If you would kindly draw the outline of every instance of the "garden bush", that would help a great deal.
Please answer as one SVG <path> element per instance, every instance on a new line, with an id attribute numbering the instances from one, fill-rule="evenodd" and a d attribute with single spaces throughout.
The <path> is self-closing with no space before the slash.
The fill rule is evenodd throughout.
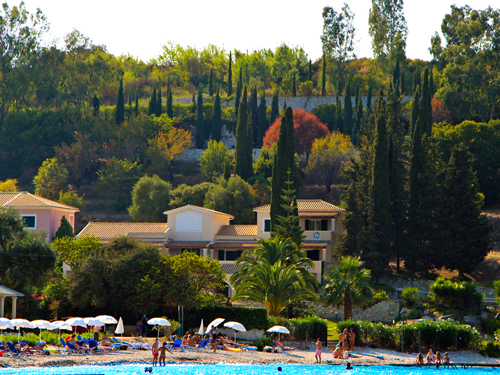
<path id="1" fill-rule="evenodd" d="M 207 324 L 214 319 L 222 317 L 226 319 L 226 321 L 234 321 L 239 322 L 244 325 L 247 330 L 256 329 L 267 330 L 270 326 L 267 309 L 263 308 L 229 307 L 224 306 L 209 306 L 196 309 L 190 310 L 185 313 L 185 328 L 198 328 L 202 319 L 204 319 L 205 324 Z"/>
<path id="2" fill-rule="evenodd" d="M 274 342 L 273 338 L 269 337 L 263 337 L 260 339 L 256 340 L 254 344 L 257 348 L 258 351 L 263 351 L 264 346 L 274 346 Z"/>
<path id="3" fill-rule="evenodd" d="M 422 318 L 422 313 L 420 310 L 416 309 L 411 309 L 406 312 L 405 317 L 407 319 L 418 319 Z"/>
<path id="4" fill-rule="evenodd" d="M 496 334 L 496 330 L 500 330 L 500 319 L 492 318 L 494 319 L 489 319 L 485 324 L 485 329 L 486 333 L 491 334 Z"/>
<path id="5" fill-rule="evenodd" d="M 408 287 L 403 290 L 402 295 L 401 294 L 403 306 L 408 308 L 409 309 L 416 309 L 420 301 L 420 297 L 418 288 L 414 287 Z M 410 318 L 413 319 L 415 318 Z"/>
<path id="6" fill-rule="evenodd" d="M 307 340 L 305 339 L 315 340 L 319 337 L 321 341 L 325 341 L 327 338 L 327 325 L 326 320 L 319 318 L 313 315 L 302 318 L 289 319 L 292 326 L 292 330 L 291 332 L 297 340 Z"/>
<path id="7" fill-rule="evenodd" d="M 500 343 L 491 341 L 485 344 L 481 344 L 479 350 L 481 355 L 490 357 L 491 358 L 500 358 Z"/>
<path id="8" fill-rule="evenodd" d="M 473 283 L 467 282 L 458 282 L 442 278 L 444 277 L 438 277 L 435 282 L 429 287 L 434 295 L 434 301 L 437 306 L 447 309 L 455 309 L 466 310 L 475 305 L 480 306 L 482 302 L 483 296 L 482 294 L 476 291 L 476 287 Z"/>

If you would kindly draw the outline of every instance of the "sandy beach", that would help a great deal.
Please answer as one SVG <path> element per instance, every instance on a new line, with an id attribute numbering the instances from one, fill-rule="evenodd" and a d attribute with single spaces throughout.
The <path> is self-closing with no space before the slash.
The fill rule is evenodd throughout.
<path id="1" fill-rule="evenodd" d="M 309 344 L 310 350 L 294 350 L 281 353 L 247 352 L 234 352 L 219 350 L 215 354 L 211 350 L 199 351 L 194 350 L 174 351 L 172 355 L 167 352 L 167 362 L 172 363 L 219 363 L 242 364 L 315 364 L 313 345 Z M 72 355 L 54 354 L 48 355 L 36 355 L 20 358 L 6 356 L 0 357 L 0 367 L 60 366 L 129 363 L 135 363 L 152 364 L 152 352 L 148 350 L 113 350 L 100 354 Z M 385 365 L 409 363 L 415 363 L 416 353 L 403 353 L 382 349 L 372 349 L 364 347 L 355 348 L 356 352 L 384 357 L 380 359 L 369 356 L 359 356 L 359 358 L 350 358 L 349 361 L 354 365 Z M 500 360 L 481 356 L 478 352 L 464 351 L 449 352 L 452 362 L 459 363 L 477 363 L 500 364 Z M 325 349 L 321 357 L 325 365 L 343 365 L 347 364 L 347 359 L 333 359 L 331 351 Z"/>

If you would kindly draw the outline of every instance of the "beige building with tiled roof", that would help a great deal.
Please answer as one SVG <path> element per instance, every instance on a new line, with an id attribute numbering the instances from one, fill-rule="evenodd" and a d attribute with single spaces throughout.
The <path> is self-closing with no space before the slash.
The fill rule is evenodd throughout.
<path id="1" fill-rule="evenodd" d="M 25 228 L 28 230 L 43 231 L 47 234 L 47 238 L 50 242 L 55 237 L 55 233 L 59 228 L 63 216 L 64 215 L 74 229 L 75 222 L 75 215 L 80 209 L 72 207 L 61 203 L 37 196 L 28 192 L 0 192 L 0 209 L 13 209 L 19 211 L 25 222 Z"/>
<path id="2" fill-rule="evenodd" d="M 208 257 L 218 260 L 227 276 L 227 282 L 229 286 L 229 277 L 237 270 L 236 261 L 244 250 L 256 247 L 258 238 L 270 238 L 270 204 L 253 209 L 257 214 L 257 225 L 231 225 L 232 215 L 192 205 L 187 205 L 164 212 L 168 219 L 168 224 L 164 223 L 89 223 L 79 235 L 92 234 L 99 236 L 102 241 L 109 241 L 121 235 L 131 236 L 148 242 L 152 238 L 162 238 L 166 252 L 171 255 L 177 255 L 186 251 L 195 253 L 200 256 Z M 326 265 L 331 264 L 333 251 L 338 235 L 341 231 L 340 220 L 343 214 L 343 209 L 321 200 L 315 199 L 301 200 L 297 200 L 300 225 L 304 227 L 306 237 L 302 248 L 313 261 L 314 266 L 310 271 L 320 282 Z"/>

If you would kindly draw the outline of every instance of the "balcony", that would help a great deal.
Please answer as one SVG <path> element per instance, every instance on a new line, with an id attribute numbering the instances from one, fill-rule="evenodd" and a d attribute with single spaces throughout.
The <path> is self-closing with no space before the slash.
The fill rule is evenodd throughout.
<path id="1" fill-rule="evenodd" d="M 332 232 L 330 231 L 305 231 L 304 234 L 306 236 L 306 240 L 326 241 L 331 241 L 332 239 Z"/>

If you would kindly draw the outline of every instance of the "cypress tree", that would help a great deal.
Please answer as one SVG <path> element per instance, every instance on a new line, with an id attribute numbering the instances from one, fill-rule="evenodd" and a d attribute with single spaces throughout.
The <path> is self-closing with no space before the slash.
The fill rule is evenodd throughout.
<path id="1" fill-rule="evenodd" d="M 413 76 L 413 88 L 414 92 L 417 86 L 421 86 L 420 73 L 418 70 L 415 70 Z"/>
<path id="2" fill-rule="evenodd" d="M 93 114 L 94 116 L 98 116 L 100 109 L 100 101 L 99 97 L 95 94 L 94 93 L 93 100 Z"/>
<path id="3" fill-rule="evenodd" d="M 213 77 L 213 71 L 214 70 L 210 69 L 209 80 L 208 90 L 209 92 L 209 96 L 213 96 L 214 92 Z"/>
<path id="4" fill-rule="evenodd" d="M 393 71 L 393 78 L 392 80 L 393 84 L 393 88 L 399 87 L 400 81 L 400 68 L 399 57 L 396 62 L 395 67 Z"/>
<path id="5" fill-rule="evenodd" d="M 481 200 L 478 189 L 479 184 L 473 169 L 472 155 L 460 145 L 452 149 L 450 158 L 440 172 L 440 201 L 437 208 L 434 253 L 440 252 L 440 262 L 434 266 L 438 267 L 443 266 L 450 270 L 459 270 L 459 279 L 463 279 L 464 273 L 473 271 L 476 266 L 484 260 L 489 251 L 491 239 L 489 235 L 492 225 L 485 215 L 481 215 L 481 210 L 478 204 Z"/>
<path id="6" fill-rule="evenodd" d="M 155 113 L 156 107 L 156 85 L 153 90 L 152 95 L 150 99 L 149 104 L 148 115 L 152 115 Z"/>
<path id="7" fill-rule="evenodd" d="M 433 78 L 433 71 L 432 66 L 429 72 L 429 82 L 431 98 L 432 100 L 432 95 L 433 97 L 435 93 L 434 89 Z"/>
<path id="8" fill-rule="evenodd" d="M 294 72 L 293 76 L 292 89 L 292 96 L 295 97 L 296 97 L 296 75 Z"/>
<path id="9" fill-rule="evenodd" d="M 432 118 L 431 95 L 431 91 L 429 83 L 429 70 L 430 69 L 426 68 L 424 74 L 422 89 L 422 94 L 420 106 L 421 119 L 423 123 L 423 128 L 425 133 L 429 138 L 432 133 Z"/>
<path id="10" fill-rule="evenodd" d="M 115 115 L 116 124 L 119 125 L 123 123 L 125 119 L 125 104 L 124 100 L 123 83 L 123 78 L 121 78 L 120 83 L 118 95 L 116 108 Z"/>
<path id="11" fill-rule="evenodd" d="M 155 115 L 158 117 L 160 117 L 162 113 L 162 101 L 161 86 L 159 86 L 156 100 L 156 104 Z"/>
<path id="12" fill-rule="evenodd" d="M 378 264 L 374 266 L 377 269 L 383 269 L 388 266 L 391 255 L 391 248 L 392 226 L 389 175 L 389 146 L 387 128 L 387 115 L 386 104 L 384 100 L 380 99 L 377 104 L 375 122 L 375 133 L 373 149 L 372 178 L 370 188 L 370 196 L 372 204 L 371 218 L 376 235 L 375 248 L 375 252 L 379 254 Z M 383 93 L 379 91 L 379 98 L 383 98 Z"/>
<path id="13" fill-rule="evenodd" d="M 367 99 L 367 109 L 370 110 L 371 110 L 372 100 L 372 94 L 373 86 L 371 82 L 370 83 L 368 88 Z"/>
<path id="14" fill-rule="evenodd" d="M 340 83 L 339 82 L 337 86 L 336 99 L 336 115 L 335 117 L 336 127 L 339 132 L 343 132 L 343 122 L 342 107 L 340 99 L 341 91 L 340 87 Z"/>
<path id="15" fill-rule="evenodd" d="M 235 174 L 246 180 L 253 174 L 252 158 L 251 160 L 252 151 L 248 137 L 248 122 L 247 95 L 246 84 L 243 89 L 243 93 L 238 114 L 238 118 L 236 130 L 236 138 L 235 157 L 236 161 L 235 168 Z"/>
<path id="16" fill-rule="evenodd" d="M 232 95 L 232 55 L 230 51 L 229 60 L 228 72 L 227 91 L 227 95 L 230 96 Z"/>
<path id="17" fill-rule="evenodd" d="M 284 182 L 286 186 L 282 190 L 283 194 L 282 196 L 283 204 L 281 205 L 286 214 L 285 216 L 277 216 L 276 221 L 275 230 L 272 236 L 280 236 L 284 238 L 290 238 L 300 249 L 306 237 L 303 233 L 305 231 L 299 223 L 298 209 L 295 194 L 296 190 L 292 189 L 294 182 L 291 178 L 292 173 L 290 169 L 287 172 L 287 180 Z"/>
<path id="18" fill-rule="evenodd" d="M 351 88 L 350 79 L 347 80 L 345 95 L 344 98 L 344 122 L 343 133 L 351 137 L 353 143 L 355 142 L 354 138 L 353 121 L 353 116 Z"/>
<path id="19" fill-rule="evenodd" d="M 55 234 L 55 238 L 59 238 L 70 237 L 72 238 L 75 237 L 73 228 L 65 216 L 63 216 L 60 223 L 60 227 L 57 230 Z"/>
<path id="20" fill-rule="evenodd" d="M 308 68 L 308 72 L 307 81 L 312 81 L 312 62 L 313 61 L 309 60 Z"/>
<path id="21" fill-rule="evenodd" d="M 198 93 L 197 110 L 197 114 L 196 137 L 196 147 L 201 150 L 204 146 L 205 136 L 205 129 L 203 115 L 203 102 L 202 87 L 200 84 Z"/>
<path id="22" fill-rule="evenodd" d="M 412 105 L 412 110 L 410 124 L 410 135 L 412 139 L 414 135 L 414 131 L 416 127 L 416 123 L 419 117 L 420 111 L 420 90 L 418 85 L 417 85 L 413 96 Z"/>
<path id="23" fill-rule="evenodd" d="M 221 130 L 222 126 L 221 115 L 221 104 L 220 99 L 219 90 L 217 90 L 214 105 L 212 130 L 211 128 L 212 133 L 211 135 L 213 140 L 219 142 L 221 138 Z"/>
<path id="24" fill-rule="evenodd" d="M 224 165 L 224 178 L 227 182 L 231 176 L 231 168 L 229 159 L 226 159 Z"/>
<path id="25" fill-rule="evenodd" d="M 166 105 L 167 115 L 169 118 L 173 119 L 173 100 L 172 89 L 169 82 L 169 84 L 167 88 L 167 101 Z"/>
<path id="26" fill-rule="evenodd" d="M 130 91 L 128 97 L 128 103 L 130 109 L 132 106 L 132 95 Z"/>
<path id="27" fill-rule="evenodd" d="M 195 92 L 193 90 L 192 101 L 192 105 L 191 110 L 193 114 L 196 113 L 197 107 L 195 96 Z"/>
<path id="28" fill-rule="evenodd" d="M 261 148 L 263 139 L 268 128 L 268 124 L 266 116 L 267 108 L 265 96 L 265 91 L 263 91 L 260 99 L 260 103 L 258 109 L 258 130 L 256 146 L 257 148 Z"/>
<path id="29" fill-rule="evenodd" d="M 138 90 L 136 90 L 135 99 L 135 107 L 134 112 L 135 110 L 135 116 L 137 117 L 139 114 L 139 97 Z"/>
<path id="30" fill-rule="evenodd" d="M 363 103 L 362 98 L 360 94 L 360 88 L 358 84 L 357 94 L 356 107 L 356 115 L 354 139 L 356 139 L 356 133 L 360 131 L 362 126 L 363 110 Z"/>
<path id="31" fill-rule="evenodd" d="M 258 107 L 257 90 L 255 86 L 254 86 L 251 91 L 250 103 L 249 107 L 250 125 L 250 132 L 252 143 L 252 147 L 257 144 L 258 128 Z"/>
<path id="32" fill-rule="evenodd" d="M 322 69 L 322 92 L 322 96 L 326 96 L 326 53 L 323 54 Z"/>
<path id="33" fill-rule="evenodd" d="M 404 71 L 401 75 L 400 94 L 401 93 L 402 95 L 406 95 L 406 91 L 405 76 Z"/>
<path id="34" fill-rule="evenodd" d="M 238 81 L 236 89 L 235 106 L 235 112 L 236 118 L 238 118 L 239 110 L 241 99 L 241 94 L 242 86 L 240 82 L 241 81 Z M 241 79 L 241 75 L 240 73 L 240 77 Z"/>
<path id="35" fill-rule="evenodd" d="M 275 231 L 276 220 L 278 216 L 285 216 L 286 212 L 283 208 L 281 194 L 285 185 L 286 177 L 286 171 L 290 170 L 293 172 L 295 168 L 294 159 L 295 161 L 295 144 L 293 128 L 293 112 L 291 108 L 287 107 L 284 115 L 281 119 L 280 131 L 273 168 L 273 172 L 271 188 L 271 208 L 270 212 L 271 220 L 271 232 Z"/>
<path id="36" fill-rule="evenodd" d="M 274 123 L 276 119 L 279 115 L 279 99 L 278 90 L 277 88 L 272 98 L 271 109 L 269 125 L 270 126 Z"/>

